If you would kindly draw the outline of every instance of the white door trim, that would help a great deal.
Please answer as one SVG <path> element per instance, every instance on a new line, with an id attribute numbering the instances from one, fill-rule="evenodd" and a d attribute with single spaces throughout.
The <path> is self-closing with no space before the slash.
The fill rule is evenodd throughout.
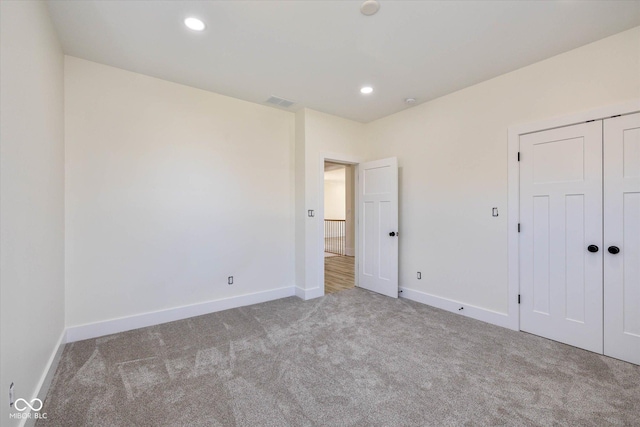
<path id="1" fill-rule="evenodd" d="M 318 251 L 320 258 L 317 262 L 319 263 L 318 274 L 318 281 L 320 289 L 315 297 L 325 295 L 324 288 L 325 279 L 324 270 L 324 162 L 330 162 L 339 163 L 354 166 L 354 180 L 352 184 L 354 188 L 354 228 L 355 263 L 354 267 L 356 272 L 358 271 L 358 240 L 359 236 L 358 217 L 359 210 L 358 209 L 359 198 L 357 190 L 358 186 L 358 166 L 363 160 L 357 156 L 335 153 L 320 153 L 319 164 L 318 187 L 318 208 L 316 217 L 318 218 Z M 355 286 L 358 286 L 358 279 L 356 274 L 354 279 Z"/>
<path id="2" fill-rule="evenodd" d="M 608 118 L 613 116 L 640 112 L 640 99 L 603 107 L 587 111 L 524 124 L 515 125 L 508 128 L 508 222 L 508 328 L 515 330 L 520 330 L 519 308 L 517 298 L 519 291 L 519 243 L 517 227 L 520 221 L 519 210 L 519 165 L 517 159 L 520 136 L 529 133 L 577 124 L 592 120 L 598 120 Z"/>

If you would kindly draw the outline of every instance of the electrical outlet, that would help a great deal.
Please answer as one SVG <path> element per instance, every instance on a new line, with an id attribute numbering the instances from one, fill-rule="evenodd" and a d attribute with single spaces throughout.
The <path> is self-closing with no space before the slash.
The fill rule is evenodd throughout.
<path id="1" fill-rule="evenodd" d="M 417 272 L 417 279 L 420 280 L 421 280 L 421 272 Z"/>
<path id="2" fill-rule="evenodd" d="M 233 283 L 233 276 L 229 276 L 228 279 L 228 285 L 232 285 Z"/>
<path id="3" fill-rule="evenodd" d="M 14 383 L 12 382 L 9 388 L 9 399 L 10 407 L 13 407 L 14 403 Z"/>

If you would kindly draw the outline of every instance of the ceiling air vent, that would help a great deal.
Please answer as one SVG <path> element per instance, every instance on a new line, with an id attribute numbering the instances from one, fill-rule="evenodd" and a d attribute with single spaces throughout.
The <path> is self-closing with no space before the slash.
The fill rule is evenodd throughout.
<path id="1" fill-rule="evenodd" d="M 272 96 L 266 100 L 266 102 L 272 104 L 277 105 L 281 107 L 287 108 L 294 104 L 294 102 L 281 98 L 274 96 Z"/>

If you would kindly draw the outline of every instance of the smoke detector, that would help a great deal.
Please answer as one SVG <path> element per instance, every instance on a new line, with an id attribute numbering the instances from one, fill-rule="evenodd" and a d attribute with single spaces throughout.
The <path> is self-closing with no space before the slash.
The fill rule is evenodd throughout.
<path id="1" fill-rule="evenodd" d="M 405 98 L 404 102 L 409 105 L 412 105 L 416 103 L 416 99 L 414 98 Z"/>
<path id="2" fill-rule="evenodd" d="M 367 0 L 362 3 L 362 4 L 360 9 L 362 14 L 366 16 L 370 16 L 373 15 L 378 12 L 380 6 L 377 0 Z"/>

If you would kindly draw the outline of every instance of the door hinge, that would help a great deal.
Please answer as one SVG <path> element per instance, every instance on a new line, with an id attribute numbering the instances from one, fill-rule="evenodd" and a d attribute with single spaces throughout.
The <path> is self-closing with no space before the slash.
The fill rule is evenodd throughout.
<path id="1" fill-rule="evenodd" d="M 519 163 L 521 158 L 521 154 L 519 151 L 517 154 L 517 160 Z"/>
<path id="2" fill-rule="evenodd" d="M 519 222 L 517 227 L 518 233 L 520 233 L 521 229 L 521 225 Z"/>
<path id="3" fill-rule="evenodd" d="M 518 294 L 518 304 L 522 303 L 521 302 L 521 296 L 522 295 Z"/>

